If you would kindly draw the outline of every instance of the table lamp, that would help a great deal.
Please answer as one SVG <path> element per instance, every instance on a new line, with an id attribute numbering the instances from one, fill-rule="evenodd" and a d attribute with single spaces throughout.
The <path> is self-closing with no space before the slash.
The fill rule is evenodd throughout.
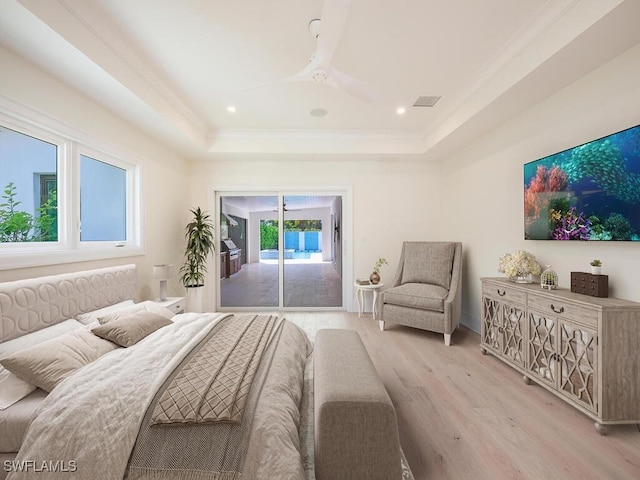
<path id="1" fill-rule="evenodd" d="M 160 264 L 162 265 L 153 265 L 153 278 L 159 280 L 160 280 L 160 300 L 163 301 L 167 300 L 167 281 L 172 275 L 172 265 Z"/>

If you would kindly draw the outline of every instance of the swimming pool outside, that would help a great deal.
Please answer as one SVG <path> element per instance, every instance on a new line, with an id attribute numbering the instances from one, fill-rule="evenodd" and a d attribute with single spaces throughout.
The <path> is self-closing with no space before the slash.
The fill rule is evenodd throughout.
<path id="1" fill-rule="evenodd" d="M 298 251 L 291 249 L 284 249 L 284 260 L 288 263 L 322 263 L 322 251 Z M 278 263 L 278 250 L 269 249 L 260 251 L 260 262 L 265 263 Z"/>

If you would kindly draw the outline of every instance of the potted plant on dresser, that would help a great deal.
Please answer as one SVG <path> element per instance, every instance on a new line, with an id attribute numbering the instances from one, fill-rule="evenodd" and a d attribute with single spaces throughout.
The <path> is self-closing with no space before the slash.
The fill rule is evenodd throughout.
<path id="1" fill-rule="evenodd" d="M 206 265 L 209 254 L 215 250 L 214 237 L 214 227 L 209 215 L 198 207 L 190 211 L 194 218 L 185 226 L 185 236 L 186 242 L 185 257 L 185 261 L 180 269 L 182 282 L 186 289 L 186 311 L 193 312 L 203 312 L 203 298 L 205 275 L 207 271 Z"/>

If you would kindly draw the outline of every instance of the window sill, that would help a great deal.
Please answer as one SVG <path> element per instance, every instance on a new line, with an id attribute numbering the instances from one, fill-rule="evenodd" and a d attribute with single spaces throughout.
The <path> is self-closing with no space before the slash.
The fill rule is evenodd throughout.
<path id="1" fill-rule="evenodd" d="M 50 265 L 118 258 L 145 255 L 144 249 L 140 247 L 114 247 L 88 248 L 84 249 L 66 250 L 65 249 L 55 250 L 41 251 L 29 253 L 5 252 L 0 253 L 0 270 L 8 270 L 22 268 Z"/>

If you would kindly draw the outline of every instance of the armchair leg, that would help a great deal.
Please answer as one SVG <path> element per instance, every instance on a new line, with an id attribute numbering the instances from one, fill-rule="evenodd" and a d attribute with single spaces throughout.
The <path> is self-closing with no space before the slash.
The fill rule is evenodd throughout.
<path id="1" fill-rule="evenodd" d="M 381 320 L 377 323 L 379 323 L 379 327 L 381 331 L 384 331 L 385 322 Z"/>
<path id="2" fill-rule="evenodd" d="M 450 346 L 451 342 L 451 334 L 444 334 L 444 338 L 445 344 L 446 346 Z"/>

